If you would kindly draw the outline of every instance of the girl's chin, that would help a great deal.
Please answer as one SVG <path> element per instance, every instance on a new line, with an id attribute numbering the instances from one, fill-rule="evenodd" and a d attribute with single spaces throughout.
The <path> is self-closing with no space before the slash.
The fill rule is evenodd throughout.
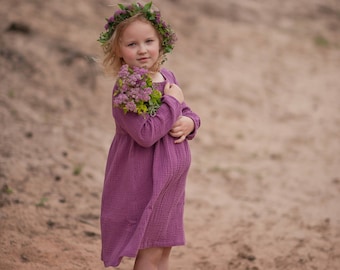
<path id="1" fill-rule="evenodd" d="M 155 64 L 151 65 L 147 63 L 136 63 L 132 64 L 129 64 L 129 66 L 134 66 L 142 68 L 149 70 L 154 69 Z"/>
<path id="2" fill-rule="evenodd" d="M 146 64 L 140 64 L 136 66 L 138 66 L 138 67 L 146 69 L 150 69 L 150 66 Z"/>

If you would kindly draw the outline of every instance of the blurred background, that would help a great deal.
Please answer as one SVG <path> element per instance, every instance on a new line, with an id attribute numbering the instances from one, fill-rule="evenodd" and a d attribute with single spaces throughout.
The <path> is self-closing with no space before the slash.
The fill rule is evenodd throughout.
<path id="1" fill-rule="evenodd" d="M 262 0 L 191 0 L 154 0 L 155 4 L 177 33 L 179 41 L 164 66 L 175 73 L 190 107 L 201 116 L 202 126 L 195 140 L 190 143 L 192 151 L 192 167 L 188 178 L 185 220 L 187 245 L 173 249 L 172 269 L 194 270 L 303 269 L 340 270 L 340 6 L 339 0 Z M 104 269 L 100 260 L 100 235 L 99 222 L 101 193 L 106 157 L 115 130 L 111 114 L 111 90 L 115 80 L 103 75 L 100 64 L 101 49 L 97 39 L 105 24 L 105 18 L 112 16 L 118 1 L 98 0 L 67 1 L 63 0 L 0 0 L 0 269 L 8 270 L 49 269 Z M 131 269 L 133 261 L 126 258 L 118 269 Z"/>

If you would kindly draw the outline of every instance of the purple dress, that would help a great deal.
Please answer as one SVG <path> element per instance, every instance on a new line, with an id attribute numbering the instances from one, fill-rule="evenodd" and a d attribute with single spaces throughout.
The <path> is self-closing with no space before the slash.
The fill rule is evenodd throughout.
<path id="1" fill-rule="evenodd" d="M 116 126 L 116 132 L 108 156 L 102 197 L 101 218 L 102 246 L 102 260 L 106 266 L 118 266 L 123 256 L 135 257 L 140 249 L 155 247 L 167 247 L 185 244 L 183 220 L 184 198 L 186 177 L 190 166 L 191 158 L 188 141 L 177 144 L 174 143 L 175 138 L 171 137 L 168 133 L 177 119 L 181 116 L 187 116 L 193 119 L 195 126 L 194 130 L 186 139 L 192 139 L 200 125 L 200 118 L 184 103 L 180 104 L 174 97 L 163 95 L 162 104 L 154 117 L 148 116 L 144 117 L 133 113 L 124 114 L 123 109 L 113 108 L 113 115 Z M 177 83 L 173 73 L 163 68 L 161 72 L 166 81 L 154 84 L 163 93 L 166 82 Z"/>

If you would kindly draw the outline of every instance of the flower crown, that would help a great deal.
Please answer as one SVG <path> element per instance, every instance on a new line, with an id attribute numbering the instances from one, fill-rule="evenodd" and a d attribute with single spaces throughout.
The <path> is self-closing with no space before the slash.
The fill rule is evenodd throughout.
<path id="1" fill-rule="evenodd" d="M 169 25 L 165 23 L 162 19 L 159 11 L 154 11 L 151 9 L 152 3 L 151 1 L 143 6 L 139 3 L 134 3 L 125 7 L 123 4 L 118 4 L 120 9 L 116 11 L 112 17 L 106 19 L 107 23 L 105 26 L 105 31 L 100 34 L 98 41 L 103 45 L 107 43 L 114 33 L 118 25 L 125 20 L 132 17 L 137 14 L 142 14 L 146 19 L 152 23 L 152 24 L 162 37 L 162 46 L 164 54 L 169 53 L 173 50 L 177 38 L 175 34 Z"/>

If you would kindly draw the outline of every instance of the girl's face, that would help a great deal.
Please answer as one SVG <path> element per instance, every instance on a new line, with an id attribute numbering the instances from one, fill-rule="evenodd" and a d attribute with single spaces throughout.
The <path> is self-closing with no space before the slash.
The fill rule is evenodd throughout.
<path id="1" fill-rule="evenodd" d="M 126 28 L 122 34 L 120 41 L 120 57 L 123 58 L 124 62 L 130 66 L 136 66 L 145 68 L 149 69 L 155 64 L 159 57 L 160 51 L 160 41 L 156 32 L 156 31 L 152 25 L 146 22 L 140 21 L 139 20 L 133 22 Z"/>

